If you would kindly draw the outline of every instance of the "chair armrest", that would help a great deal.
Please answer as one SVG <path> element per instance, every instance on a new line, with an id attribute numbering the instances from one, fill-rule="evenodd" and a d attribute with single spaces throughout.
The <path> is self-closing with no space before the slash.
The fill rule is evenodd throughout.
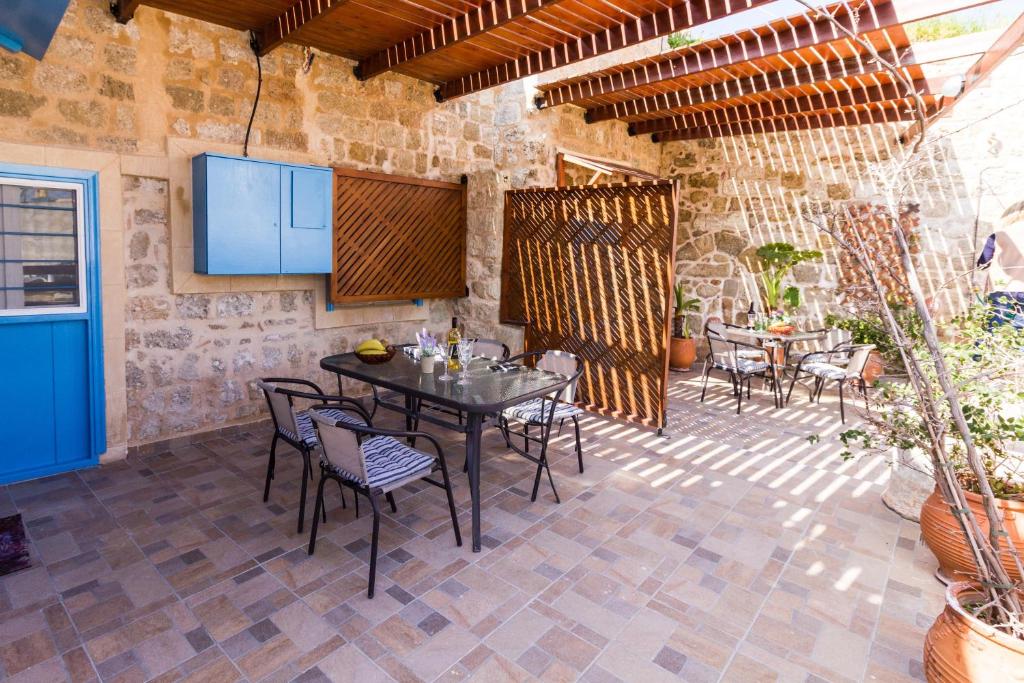
<path id="1" fill-rule="evenodd" d="M 323 390 L 318 385 L 311 381 L 292 378 L 261 378 L 262 381 L 275 384 L 290 384 L 306 386 L 313 389 L 318 394 L 324 394 Z M 282 392 L 291 391 L 281 388 Z"/>
<path id="2" fill-rule="evenodd" d="M 340 407 L 346 404 L 350 405 L 369 423 L 369 416 L 362 404 L 354 398 L 342 396 L 336 396 L 295 391 L 282 389 L 281 392 L 292 397 L 313 400 L 321 402 L 322 406 L 333 407 L 331 404 L 336 404 Z"/>

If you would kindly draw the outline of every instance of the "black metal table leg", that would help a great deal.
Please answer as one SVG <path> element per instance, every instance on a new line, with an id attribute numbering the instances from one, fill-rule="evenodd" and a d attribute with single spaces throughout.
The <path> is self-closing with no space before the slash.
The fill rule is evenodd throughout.
<path id="1" fill-rule="evenodd" d="M 416 399 L 410 394 L 405 394 L 404 401 L 406 411 L 405 418 L 405 431 L 413 431 L 414 427 L 413 409 L 416 404 Z M 407 442 L 411 447 L 415 447 L 415 437 L 408 437 Z"/>
<path id="2" fill-rule="evenodd" d="M 472 552 L 481 552 L 480 496 L 480 455 L 482 428 L 482 414 L 472 412 L 467 414 L 466 455 L 471 498 L 472 518 Z"/>

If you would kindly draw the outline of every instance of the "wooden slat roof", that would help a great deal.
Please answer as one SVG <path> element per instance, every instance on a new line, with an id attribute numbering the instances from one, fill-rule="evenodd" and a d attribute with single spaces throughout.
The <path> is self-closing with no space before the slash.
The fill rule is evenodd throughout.
<path id="1" fill-rule="evenodd" d="M 364 79 L 391 70 L 437 84 L 437 100 L 443 101 L 539 73 L 768 4 L 774 0 L 217 0 L 142 0 L 140 4 L 255 33 L 261 55 L 288 41 L 357 60 L 356 75 Z M 129 20 L 139 0 L 115 0 L 112 9 L 119 20 Z"/>
<path id="2" fill-rule="evenodd" d="M 909 94 L 866 51 L 819 12 L 806 12 L 702 43 L 540 86 L 539 108 L 571 104 L 584 108 L 587 122 L 618 120 L 628 123 L 630 135 L 651 134 L 659 141 L 732 135 L 751 130 L 768 130 L 758 122 L 771 121 L 774 130 L 790 130 L 904 118 L 908 113 Z M 908 23 L 986 4 L 994 0 L 866 0 L 856 3 L 839 2 L 823 7 L 859 37 L 868 40 L 882 57 L 900 66 L 928 107 L 938 112 L 948 101 L 938 96 L 944 81 L 934 64 L 983 52 L 969 43 L 951 41 L 943 50 L 916 50 L 903 26 Z"/>

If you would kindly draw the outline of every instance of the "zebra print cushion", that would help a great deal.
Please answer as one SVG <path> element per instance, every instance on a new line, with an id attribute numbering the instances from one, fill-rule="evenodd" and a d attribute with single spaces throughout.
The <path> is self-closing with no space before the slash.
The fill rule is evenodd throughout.
<path id="1" fill-rule="evenodd" d="M 737 367 L 730 364 L 719 361 L 714 361 L 714 367 L 724 371 L 737 372 L 748 374 L 763 372 L 769 368 L 769 363 L 762 361 L 757 361 L 741 358 L 737 358 Z"/>
<path id="2" fill-rule="evenodd" d="M 817 377 L 830 380 L 839 380 L 844 379 L 847 375 L 846 369 L 826 363 L 818 362 L 811 362 L 803 365 L 801 369 Z"/>
<path id="3" fill-rule="evenodd" d="M 315 447 L 319 444 L 313 423 L 308 411 L 296 411 L 295 416 L 295 421 L 299 431 L 298 437 L 285 428 L 279 430 L 291 439 L 305 443 L 309 447 Z M 365 421 L 356 415 L 340 409 L 325 409 L 317 412 L 337 422 L 346 422 L 354 424 L 365 425 Z"/>
<path id="4" fill-rule="evenodd" d="M 503 416 L 509 419 L 517 419 L 534 424 L 546 424 L 551 408 L 551 401 L 540 398 L 536 398 L 515 406 L 503 410 Z M 555 409 L 554 420 L 567 419 L 583 413 L 582 409 L 567 403 L 558 403 Z"/>
<path id="5" fill-rule="evenodd" d="M 399 481 L 419 472 L 429 473 L 435 461 L 435 457 L 417 450 L 391 437 L 383 436 L 376 436 L 363 441 L 361 446 L 367 472 L 367 481 L 355 474 L 325 462 L 332 470 L 342 477 L 371 488 L 385 487 L 389 484 Z"/>

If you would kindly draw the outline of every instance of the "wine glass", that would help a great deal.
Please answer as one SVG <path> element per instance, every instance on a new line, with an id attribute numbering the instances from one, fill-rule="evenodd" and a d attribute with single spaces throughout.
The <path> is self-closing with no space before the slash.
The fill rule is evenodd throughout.
<path id="1" fill-rule="evenodd" d="M 461 373 L 460 379 L 456 384 L 463 385 L 469 384 L 467 377 L 468 366 L 472 359 L 473 341 L 465 339 L 459 341 L 457 345 L 457 353 L 460 365 Z"/>
<path id="2" fill-rule="evenodd" d="M 446 348 L 440 359 L 443 361 L 444 373 L 436 378 L 438 381 L 447 382 L 453 379 L 449 373 L 449 350 Z M 440 354 L 442 350 L 439 344 L 436 352 Z"/>

